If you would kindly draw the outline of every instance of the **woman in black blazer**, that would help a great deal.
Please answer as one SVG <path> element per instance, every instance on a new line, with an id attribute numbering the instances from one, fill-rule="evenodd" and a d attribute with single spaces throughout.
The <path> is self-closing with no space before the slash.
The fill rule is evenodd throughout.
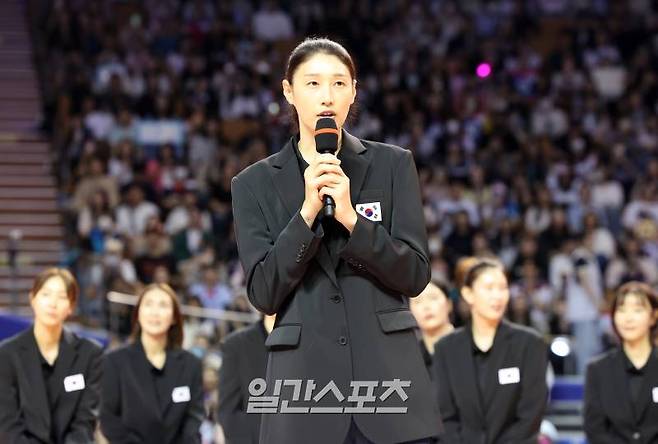
<path id="1" fill-rule="evenodd" d="M 638 282 L 630 282 L 623 285 L 616 291 L 612 304 L 612 316 L 614 329 L 621 341 L 621 347 L 611 350 L 589 364 L 586 372 L 584 415 L 584 426 L 588 441 L 592 444 L 647 443 L 658 443 L 658 353 L 652 341 L 656 331 L 656 320 L 658 313 L 658 296 L 654 290 L 646 284 Z"/>
<path id="2" fill-rule="evenodd" d="M 29 295 L 31 306 L 34 312 L 34 323 L 32 327 L 0 344 L 0 443 L 23 444 L 78 444 L 94 442 L 94 434 L 99 396 L 102 351 L 99 346 L 64 329 L 65 320 L 74 310 L 78 294 L 78 284 L 68 269 L 52 268 L 40 273 L 36 278 Z"/>
<path id="3" fill-rule="evenodd" d="M 440 340 L 435 347 L 433 369 L 437 383 L 439 403 L 445 429 L 440 441 L 451 444 L 470 443 L 493 444 L 536 444 L 547 397 L 546 373 L 547 367 L 547 346 L 537 333 L 525 327 L 513 324 L 503 319 L 509 299 L 508 283 L 503 268 L 498 262 L 486 259 L 479 261 L 468 270 L 461 293 L 470 308 L 471 321 Z"/>
<path id="4" fill-rule="evenodd" d="M 192 444 L 200 442 L 199 428 L 204 417 L 202 382 L 202 369 L 200 360 L 190 353 L 181 349 L 183 329 L 180 307 L 175 291 L 165 284 L 151 284 L 140 293 L 137 304 L 133 312 L 133 326 L 132 343 L 105 355 L 103 368 L 101 412 L 100 416 L 101 430 L 110 443 L 125 444 Z"/>
<path id="5" fill-rule="evenodd" d="M 426 287 L 421 294 L 410 300 L 410 309 L 416 320 L 419 326 L 421 338 L 419 339 L 419 343 L 421 351 L 428 373 L 432 377 L 431 369 L 432 365 L 432 358 L 436 342 L 443 337 L 452 332 L 454 328 L 450 320 L 453 304 L 448 295 L 450 290 L 442 283 L 437 281 L 432 281 Z"/>
<path id="6" fill-rule="evenodd" d="M 259 311 L 277 315 L 276 323 L 265 344 L 269 351 L 265 396 L 273 395 L 277 380 L 301 380 L 304 386 L 296 393 L 287 386 L 276 399 L 275 414 L 263 415 L 260 432 L 262 444 L 336 444 L 348 439 L 398 443 L 421 440 L 428 442 L 440 432 L 440 416 L 415 335 L 416 323 L 409 309 L 409 299 L 417 296 L 430 280 L 430 265 L 418 177 L 412 153 L 404 148 L 357 138 L 342 129 L 356 96 L 356 73 L 352 58 L 342 45 L 327 39 L 308 39 L 299 44 L 290 55 L 282 85 L 285 98 L 295 111 L 293 122 L 298 130 L 280 151 L 245 168 L 232 181 L 232 198 L 237 246 L 246 277 L 248 298 Z M 330 139 L 336 154 L 316 152 L 324 138 Z M 331 197 L 335 203 L 333 215 L 324 213 L 323 197 Z M 405 388 L 392 396 L 388 386 L 404 380 Z M 363 401 L 351 401 L 353 393 Z"/>

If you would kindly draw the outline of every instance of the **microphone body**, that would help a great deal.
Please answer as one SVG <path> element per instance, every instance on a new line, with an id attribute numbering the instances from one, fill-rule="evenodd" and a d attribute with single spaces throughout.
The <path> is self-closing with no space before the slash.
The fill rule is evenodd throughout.
<path id="1" fill-rule="evenodd" d="M 322 154 L 327 153 L 335 154 L 337 150 L 338 140 L 338 130 L 334 119 L 326 117 L 327 118 L 321 118 L 317 121 L 314 135 L 317 152 Z M 322 212 L 324 217 L 335 218 L 335 201 L 330 195 L 323 195 L 323 207 Z"/>

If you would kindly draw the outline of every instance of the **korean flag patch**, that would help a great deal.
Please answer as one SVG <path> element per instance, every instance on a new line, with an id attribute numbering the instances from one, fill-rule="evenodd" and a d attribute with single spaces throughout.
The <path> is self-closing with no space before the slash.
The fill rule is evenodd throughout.
<path id="1" fill-rule="evenodd" d="M 381 206 L 380 202 L 371 202 L 369 203 L 363 203 L 357 204 L 356 209 L 357 212 L 366 218 L 372 221 L 382 221 L 381 210 Z"/>

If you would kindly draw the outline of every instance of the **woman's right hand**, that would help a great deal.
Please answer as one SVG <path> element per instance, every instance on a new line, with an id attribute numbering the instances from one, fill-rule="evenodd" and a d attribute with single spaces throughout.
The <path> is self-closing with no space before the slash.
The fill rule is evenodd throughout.
<path id="1" fill-rule="evenodd" d="M 318 154 L 313 158 L 304 172 L 305 192 L 305 198 L 300 213 L 309 227 L 311 227 L 318 213 L 323 207 L 322 197 L 318 191 L 325 186 L 332 186 L 338 183 L 341 177 L 341 170 L 339 166 L 341 162 L 334 154 L 323 153 L 325 154 Z"/>

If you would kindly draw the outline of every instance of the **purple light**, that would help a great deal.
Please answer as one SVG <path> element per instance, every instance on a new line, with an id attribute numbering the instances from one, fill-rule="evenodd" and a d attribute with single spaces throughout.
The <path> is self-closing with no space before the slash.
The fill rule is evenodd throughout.
<path id="1" fill-rule="evenodd" d="M 486 78 L 487 77 L 491 74 L 492 70 L 491 66 L 490 64 L 485 62 L 478 65 L 476 69 L 476 73 L 478 77 L 482 78 Z"/>

